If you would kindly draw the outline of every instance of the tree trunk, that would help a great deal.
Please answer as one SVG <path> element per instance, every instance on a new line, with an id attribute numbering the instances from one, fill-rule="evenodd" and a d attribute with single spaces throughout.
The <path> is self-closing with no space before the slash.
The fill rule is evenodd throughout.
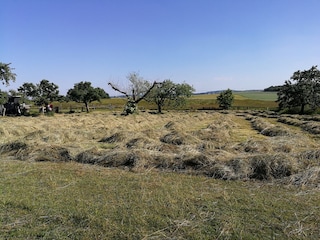
<path id="1" fill-rule="evenodd" d="M 305 104 L 303 104 L 301 105 L 300 114 L 304 114 Z"/>
<path id="2" fill-rule="evenodd" d="M 158 113 L 162 113 L 162 108 L 161 104 L 157 104 L 158 109 Z"/>
<path id="3" fill-rule="evenodd" d="M 85 105 L 87 113 L 89 113 L 89 106 L 88 102 L 85 102 Z"/>

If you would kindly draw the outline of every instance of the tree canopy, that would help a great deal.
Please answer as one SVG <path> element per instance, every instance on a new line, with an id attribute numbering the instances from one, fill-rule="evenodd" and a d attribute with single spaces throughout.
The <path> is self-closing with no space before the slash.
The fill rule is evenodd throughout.
<path id="1" fill-rule="evenodd" d="M 31 83 L 23 83 L 23 85 L 18 88 L 18 92 L 21 94 L 23 99 L 27 99 L 31 100 L 37 97 L 38 93 L 37 95 L 37 86 L 35 84 Z"/>
<path id="2" fill-rule="evenodd" d="M 312 66 L 309 70 L 299 71 L 294 72 L 290 80 L 285 81 L 285 84 L 283 85 L 278 93 L 278 97 L 277 101 L 279 104 L 279 108 L 280 110 L 288 108 L 289 109 L 296 107 L 300 107 L 300 112 L 302 115 L 305 111 L 306 106 L 308 106 L 313 110 L 320 106 L 320 72 L 317 68 L 317 66 Z"/>
<path id="3" fill-rule="evenodd" d="M 13 68 L 11 68 L 10 65 L 12 63 L 7 64 L 0 62 L 0 81 L 4 84 L 9 85 L 9 82 L 12 81 L 14 82 L 16 79 L 16 74 L 11 71 L 15 69 Z"/>
<path id="4" fill-rule="evenodd" d="M 227 110 L 231 108 L 234 98 L 232 90 L 228 89 L 224 91 L 223 91 L 218 95 L 217 99 L 217 103 L 218 103 L 220 108 Z"/>
<path id="5" fill-rule="evenodd" d="M 52 83 L 45 79 L 42 79 L 39 84 L 28 83 L 24 83 L 23 85 L 18 88 L 18 92 L 22 94 L 24 99 L 25 98 L 30 98 L 34 101 L 36 105 L 40 106 L 42 105 L 46 105 L 51 102 L 57 100 L 59 97 L 59 88 L 57 84 Z"/>
<path id="6" fill-rule="evenodd" d="M 81 81 L 83 82 L 77 83 L 75 84 L 73 88 L 68 90 L 67 94 L 67 98 L 74 101 L 84 103 L 86 108 L 86 111 L 89 112 L 89 104 L 94 101 L 99 101 L 104 98 L 109 98 L 109 96 L 103 89 L 99 88 L 95 88 L 91 86 L 91 82 L 85 82 Z"/>
<path id="7" fill-rule="evenodd" d="M 157 106 L 158 110 L 158 114 L 162 112 L 162 108 L 167 105 L 167 106 L 172 105 L 176 107 L 179 106 L 184 105 L 186 102 L 186 98 L 190 97 L 194 91 L 193 87 L 186 83 L 178 84 L 173 83 L 171 80 L 167 79 L 160 83 L 156 84 L 156 85 L 146 97 L 147 101 L 154 102 Z"/>
<path id="8" fill-rule="evenodd" d="M 1 91 L 0 89 L 0 105 L 4 104 L 7 100 L 8 98 L 8 93 L 4 91 Z"/>

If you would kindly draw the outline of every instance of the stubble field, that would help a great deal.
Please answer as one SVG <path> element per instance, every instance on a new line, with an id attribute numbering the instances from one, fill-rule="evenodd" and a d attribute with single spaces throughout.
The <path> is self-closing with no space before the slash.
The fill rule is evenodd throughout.
<path id="1" fill-rule="evenodd" d="M 320 159 L 320 118 L 299 116 L 278 116 L 271 112 L 243 111 L 220 112 L 214 111 L 181 112 L 172 111 L 164 114 L 152 114 L 145 112 L 125 117 L 115 112 L 105 112 L 85 114 L 57 114 L 51 117 L 0 117 L 0 172 L 1 184 L 0 236 L 6 239 L 26 238 L 33 239 L 219 239 L 318 239 L 320 235 Z"/>

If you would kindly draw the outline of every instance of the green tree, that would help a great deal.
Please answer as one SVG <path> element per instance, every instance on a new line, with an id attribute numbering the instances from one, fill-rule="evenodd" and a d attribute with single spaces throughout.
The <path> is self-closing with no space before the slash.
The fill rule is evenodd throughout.
<path id="1" fill-rule="evenodd" d="M 0 105 L 1 105 L 7 102 L 8 96 L 8 92 L 4 91 L 1 91 L 0 89 Z"/>
<path id="2" fill-rule="evenodd" d="M 16 74 L 11 71 L 15 69 L 13 68 L 11 68 L 10 65 L 12 63 L 7 64 L 0 62 L 0 81 L 4 84 L 9 85 L 9 82 L 12 81 L 14 82 L 16 79 Z"/>
<path id="3" fill-rule="evenodd" d="M 232 90 L 228 89 L 224 91 L 223 91 L 218 95 L 217 99 L 217 103 L 218 103 L 220 108 L 227 110 L 230 109 L 234 100 L 234 98 Z"/>
<path id="4" fill-rule="evenodd" d="M 76 83 L 73 88 L 68 90 L 67 94 L 67 98 L 69 98 L 69 99 L 77 102 L 84 103 L 86 108 L 86 111 L 89 112 L 89 104 L 93 101 L 99 101 L 103 98 L 109 98 L 109 96 L 103 89 L 99 88 L 95 88 L 91 86 L 91 82 L 79 82 L 81 83 Z"/>
<path id="5" fill-rule="evenodd" d="M 52 83 L 47 80 L 43 79 L 44 80 L 41 80 L 39 84 L 34 85 L 33 83 L 25 83 L 21 86 L 18 88 L 18 92 L 22 95 L 23 99 L 32 100 L 34 101 L 37 106 L 46 105 L 51 102 L 57 100 L 59 97 L 59 88 L 57 84 Z"/>
<path id="6" fill-rule="evenodd" d="M 37 86 L 32 83 L 22 83 L 24 84 L 17 89 L 18 91 L 22 96 L 25 99 L 31 100 L 37 97 L 37 95 L 38 97 Z"/>
<path id="7" fill-rule="evenodd" d="M 283 85 L 278 93 L 278 97 L 277 101 L 279 104 L 279 108 L 280 110 L 288 108 L 289 109 L 296 107 L 300 107 L 300 114 L 304 114 L 306 106 L 308 106 L 313 110 L 320 106 L 320 72 L 317 68 L 317 66 L 312 66 L 309 70 L 299 71 L 294 72 L 290 80 L 285 81 L 285 84 Z"/>
<path id="8" fill-rule="evenodd" d="M 156 103 L 158 109 L 158 113 L 162 113 L 162 110 L 164 106 L 174 106 L 176 107 L 184 105 L 186 102 L 186 98 L 190 97 L 194 91 L 193 87 L 186 83 L 180 84 L 176 84 L 171 81 L 169 79 L 162 82 L 163 83 L 158 83 L 146 97 L 147 101 Z"/>
<path id="9" fill-rule="evenodd" d="M 56 84 L 52 83 L 47 80 L 43 79 L 44 80 L 41 80 L 39 84 L 36 85 L 36 95 L 34 100 L 36 105 L 40 106 L 42 105 L 46 105 L 51 102 L 56 100 L 58 98 L 59 94 L 59 88 Z"/>
<path id="10" fill-rule="evenodd" d="M 109 82 L 108 85 L 109 85 L 113 88 L 112 89 L 120 93 L 125 95 L 127 98 L 127 102 L 124 109 L 124 113 L 122 114 L 126 115 L 131 114 L 137 111 L 137 105 L 140 101 L 146 97 L 155 86 L 157 83 L 155 82 L 152 84 L 146 80 L 141 77 L 138 72 L 132 72 L 126 77 L 129 81 L 129 85 L 127 89 L 128 90 L 121 90 L 116 86 L 113 84 Z"/>
<path id="11" fill-rule="evenodd" d="M 10 96 L 18 96 L 19 95 L 17 91 L 14 89 L 10 89 L 8 92 Z"/>

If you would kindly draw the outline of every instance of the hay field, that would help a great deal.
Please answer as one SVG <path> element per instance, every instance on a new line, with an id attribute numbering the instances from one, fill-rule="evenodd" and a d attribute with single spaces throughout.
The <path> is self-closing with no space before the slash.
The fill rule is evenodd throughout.
<path id="1" fill-rule="evenodd" d="M 13 118 L 7 117 L 1 118 L 0 127 L 0 151 L 2 158 L 7 158 L 28 161 L 46 161 L 61 162 L 72 161 L 109 167 L 116 167 L 139 171 L 150 169 L 165 171 L 183 172 L 223 179 L 258 179 L 262 180 L 279 179 L 288 179 L 292 182 L 296 176 L 319 166 L 320 150 L 317 134 L 310 135 L 306 130 L 306 123 L 300 128 L 285 124 L 283 118 L 278 121 L 274 120 L 273 116 L 258 116 L 252 112 L 169 112 L 160 115 L 143 112 L 126 117 L 110 113 L 76 114 L 72 115 L 65 114 L 48 117 L 44 116 L 33 118 L 23 117 Z M 314 182 L 309 178 L 310 184 L 318 184 L 318 177 Z"/>
<path id="2" fill-rule="evenodd" d="M 319 239 L 320 207 L 320 144 L 318 119 L 305 117 L 294 120 L 288 116 L 280 117 L 271 112 L 243 111 L 214 111 L 182 112 L 152 114 L 145 112 L 125 117 L 116 112 L 93 112 L 89 114 L 56 114 L 51 117 L 0 117 L 0 162 L 1 166 L 0 201 L 0 237 L 11 239 L 28 236 L 28 239 L 192 239 L 274 239 Z"/>

